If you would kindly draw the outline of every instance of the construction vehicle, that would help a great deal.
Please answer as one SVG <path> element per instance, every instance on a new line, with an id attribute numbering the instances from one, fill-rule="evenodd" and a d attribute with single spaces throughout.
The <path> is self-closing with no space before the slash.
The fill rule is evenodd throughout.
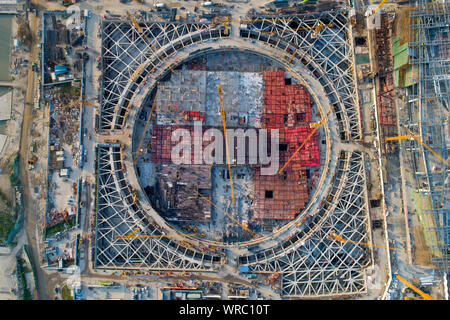
<path id="1" fill-rule="evenodd" d="M 66 216 L 68 215 L 66 211 L 62 212 L 60 212 L 60 214 L 63 218 L 66 224 L 68 225 L 69 223 Z"/>
<path id="2" fill-rule="evenodd" d="M 197 232 L 198 230 L 198 228 L 194 226 L 188 226 L 187 229 L 189 231 Z"/>
<path id="3" fill-rule="evenodd" d="M 229 34 L 228 23 L 231 22 L 228 17 L 229 16 L 226 16 L 223 23 L 224 27 L 225 27 L 224 34 L 227 35 Z"/>
<path id="4" fill-rule="evenodd" d="M 81 245 L 84 241 L 84 238 L 80 236 L 77 249 L 79 250 L 81 246 Z"/>
<path id="5" fill-rule="evenodd" d="M 32 65 L 32 71 L 35 72 L 39 72 L 39 68 L 36 62 L 33 62 Z"/>
<path id="6" fill-rule="evenodd" d="M 76 3 L 76 0 L 61 0 L 60 3 L 63 6 L 69 6 Z"/>
<path id="7" fill-rule="evenodd" d="M 33 155 L 32 157 L 28 159 L 28 170 L 34 170 L 36 161 L 37 161 L 37 157 Z"/>
<path id="8" fill-rule="evenodd" d="M 313 38 L 314 39 L 322 29 L 322 28 L 326 25 L 321 22 L 319 24 L 319 25 L 314 28 L 315 31 L 314 32 L 311 36 L 311 38 Z"/>
<path id="9" fill-rule="evenodd" d="M 434 298 L 430 295 L 426 293 L 419 289 L 407 280 L 399 275 L 395 273 L 395 277 L 401 282 L 418 294 L 423 298 L 421 299 L 417 299 L 418 300 L 434 300 Z M 416 300 L 416 299 L 407 297 L 405 295 L 404 299 L 407 300 Z"/>

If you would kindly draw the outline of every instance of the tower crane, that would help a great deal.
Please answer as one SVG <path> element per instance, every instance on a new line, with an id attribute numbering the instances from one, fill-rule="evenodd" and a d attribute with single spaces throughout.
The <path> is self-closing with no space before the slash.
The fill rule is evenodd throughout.
<path id="1" fill-rule="evenodd" d="M 278 173 L 281 174 L 290 162 L 295 156 L 304 146 L 319 128 L 322 125 L 326 122 L 326 119 L 331 112 L 331 109 L 322 120 L 315 122 L 310 124 L 310 128 L 314 128 L 308 136 L 303 142 L 291 156 L 288 160 L 279 171 Z"/>
<path id="2" fill-rule="evenodd" d="M 420 144 L 432 153 L 435 157 L 448 166 L 450 166 L 450 163 L 444 159 L 438 154 L 430 147 L 422 141 L 419 134 L 415 134 L 412 132 L 407 128 L 405 128 L 408 132 L 409 134 L 401 136 L 387 137 L 386 136 L 385 141 L 393 141 L 398 140 L 409 139 L 413 138 L 414 139 Z"/>
<path id="3" fill-rule="evenodd" d="M 138 22 L 128 13 L 129 18 L 130 16 L 131 21 L 133 24 L 143 36 L 146 40 L 152 47 L 155 51 L 155 53 L 158 49 L 156 47 L 150 40 L 147 36 L 144 31 L 140 26 Z M 161 56 L 161 58 L 171 71 L 174 72 L 174 71 L 171 66 L 167 63 L 165 59 Z"/>
<path id="4" fill-rule="evenodd" d="M 138 238 L 159 238 L 168 237 L 187 236 L 194 236 L 197 234 L 181 234 L 161 235 L 143 235 L 137 234 L 141 231 L 139 229 L 135 229 L 134 231 L 127 235 L 123 236 L 117 236 L 116 235 L 115 240 L 123 239 L 121 240 L 128 240 Z"/>
<path id="5" fill-rule="evenodd" d="M 366 15 L 369 15 L 370 16 L 375 14 L 377 10 L 387 2 L 387 0 L 383 0 L 371 11 L 366 13 Z"/>
<path id="6" fill-rule="evenodd" d="M 231 191 L 233 206 L 235 203 L 233 181 L 230 162 L 229 148 L 228 144 L 226 126 L 226 122 L 225 111 L 223 105 L 222 88 L 223 87 L 219 85 L 218 87 L 218 91 L 220 103 L 220 113 L 222 118 L 224 134 L 226 150 L 228 169 L 230 180 Z"/>
<path id="7" fill-rule="evenodd" d="M 417 299 L 420 300 L 434 300 L 434 298 L 430 295 L 426 293 L 419 289 L 407 280 L 399 275 L 398 274 L 394 274 L 397 279 L 422 297 L 422 299 Z M 409 300 L 411 299 L 405 296 L 405 300 Z"/>
<path id="8" fill-rule="evenodd" d="M 364 243 L 350 240 L 346 239 L 344 239 L 335 232 L 330 230 L 329 235 L 327 235 L 327 240 L 331 240 L 338 241 L 346 243 L 351 243 L 359 245 L 362 245 L 370 247 L 374 247 L 387 248 L 386 246 L 377 245 L 368 243 Z M 389 248 L 390 250 L 394 250 L 407 252 L 407 250 L 395 248 Z"/>

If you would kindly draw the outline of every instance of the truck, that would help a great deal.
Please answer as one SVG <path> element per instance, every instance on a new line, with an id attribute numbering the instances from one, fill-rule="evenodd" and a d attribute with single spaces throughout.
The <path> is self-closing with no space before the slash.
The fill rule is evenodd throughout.
<path id="1" fill-rule="evenodd" d="M 65 6 L 69 6 L 76 3 L 76 0 L 61 0 L 60 3 L 61 5 Z"/>
<path id="2" fill-rule="evenodd" d="M 30 170 L 30 171 L 34 169 L 35 168 L 35 164 L 37 160 L 37 157 L 36 156 L 32 156 L 32 157 L 28 159 L 28 170 Z"/>

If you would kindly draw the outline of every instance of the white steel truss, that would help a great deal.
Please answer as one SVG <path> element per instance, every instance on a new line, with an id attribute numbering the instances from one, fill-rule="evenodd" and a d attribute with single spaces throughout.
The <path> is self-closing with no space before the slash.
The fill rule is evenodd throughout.
<path id="1" fill-rule="evenodd" d="M 366 292 L 364 270 L 371 262 L 372 251 L 369 246 L 357 243 L 371 243 L 368 234 L 368 213 L 366 204 L 364 162 L 363 155 L 359 152 L 354 152 L 349 156 L 341 157 L 336 176 L 335 182 L 329 195 L 323 203 L 314 218 L 297 227 L 297 233 L 290 239 L 273 248 L 266 249 L 247 256 L 240 257 L 239 261 L 241 265 L 247 265 L 253 273 L 267 273 L 278 272 L 282 274 L 282 295 L 289 296 L 315 296 L 335 294 L 352 294 Z M 328 239 L 331 230 L 343 238 L 353 242 L 342 242 Z"/>
<path id="2" fill-rule="evenodd" d="M 330 104 L 334 107 L 341 133 L 341 139 L 346 141 L 362 139 L 361 133 L 360 116 L 357 97 L 355 78 L 353 67 L 353 59 L 352 40 L 349 36 L 350 32 L 348 13 L 340 10 L 291 16 L 254 18 L 241 20 L 240 36 L 245 39 L 261 41 L 287 53 L 289 60 L 300 60 L 313 74 L 319 80 L 328 96 Z"/>
<path id="3" fill-rule="evenodd" d="M 226 37 L 223 31 L 224 27 L 220 25 L 213 28 L 209 24 L 199 23 L 155 22 L 139 22 L 142 32 L 134 26 L 131 21 L 113 21 L 107 20 L 102 22 L 102 68 L 103 72 L 101 101 L 100 130 L 120 129 L 130 103 L 131 98 L 143 78 L 140 74 L 146 74 L 151 73 L 160 68 L 170 68 L 166 63 L 166 59 L 178 51 L 191 44 L 198 43 L 217 38 Z"/>
<path id="4" fill-rule="evenodd" d="M 296 227 L 296 232 L 288 239 L 274 247 L 238 257 L 238 265 L 248 265 L 251 272 L 260 273 L 280 272 L 282 284 L 281 295 L 289 297 L 306 297 L 362 293 L 366 291 L 365 269 L 372 261 L 371 247 L 326 239 L 332 230 L 345 239 L 360 243 L 371 243 L 370 239 L 363 155 L 359 152 L 341 152 L 331 189 L 317 210 L 305 221 Z M 96 231 L 95 266 L 100 268 L 190 271 L 216 271 L 222 262 L 220 256 L 207 254 L 169 238 L 133 239 L 117 239 L 117 237 L 129 234 L 138 228 L 145 234 L 161 234 L 162 230 L 148 218 L 138 201 L 133 202 L 133 198 L 120 157 L 120 145 L 99 145 L 97 163 L 98 167 L 97 218 Z M 301 61 L 321 83 L 338 120 L 340 136 L 343 141 L 357 140 L 362 137 L 353 63 L 353 57 L 348 14 L 344 11 L 334 11 L 274 18 L 267 17 L 241 21 L 239 37 L 245 40 L 253 41 L 282 50 L 295 61 Z M 128 21 L 104 21 L 102 25 L 103 40 L 102 51 L 102 66 L 103 70 L 100 130 L 121 129 L 133 96 L 146 75 L 169 67 L 166 63 L 167 58 L 191 44 L 228 37 L 234 33 L 224 33 L 223 26 L 191 23 L 139 22 L 145 36 Z"/>
<path id="5" fill-rule="evenodd" d="M 133 268 L 157 270 L 196 271 L 214 271 L 214 266 L 220 263 L 219 257 L 201 253 L 170 238 L 138 238 L 126 239 L 117 237 L 128 235 L 138 228 L 147 235 L 161 235 L 161 229 L 156 225 L 151 223 L 142 211 L 138 202 L 133 202 L 131 191 L 127 183 L 120 157 L 120 145 L 99 145 L 97 158 L 98 164 L 98 181 L 96 232 L 95 266 L 99 268 Z"/>

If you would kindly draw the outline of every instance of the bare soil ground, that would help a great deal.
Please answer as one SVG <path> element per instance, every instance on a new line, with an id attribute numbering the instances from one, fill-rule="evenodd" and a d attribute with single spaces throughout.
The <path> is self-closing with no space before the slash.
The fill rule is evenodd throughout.
<path id="1" fill-rule="evenodd" d="M 409 14 L 412 9 L 411 7 L 407 6 L 402 6 L 401 9 L 396 11 L 396 15 L 394 23 L 393 32 L 393 36 L 395 37 L 399 37 L 400 41 L 400 44 L 402 44 L 409 41 Z"/>
<path id="2" fill-rule="evenodd" d="M 412 231 L 414 239 L 414 260 L 417 265 L 425 266 L 429 266 L 431 263 L 431 259 L 430 252 L 426 244 L 424 236 L 424 229 L 422 225 L 412 226 Z"/>

